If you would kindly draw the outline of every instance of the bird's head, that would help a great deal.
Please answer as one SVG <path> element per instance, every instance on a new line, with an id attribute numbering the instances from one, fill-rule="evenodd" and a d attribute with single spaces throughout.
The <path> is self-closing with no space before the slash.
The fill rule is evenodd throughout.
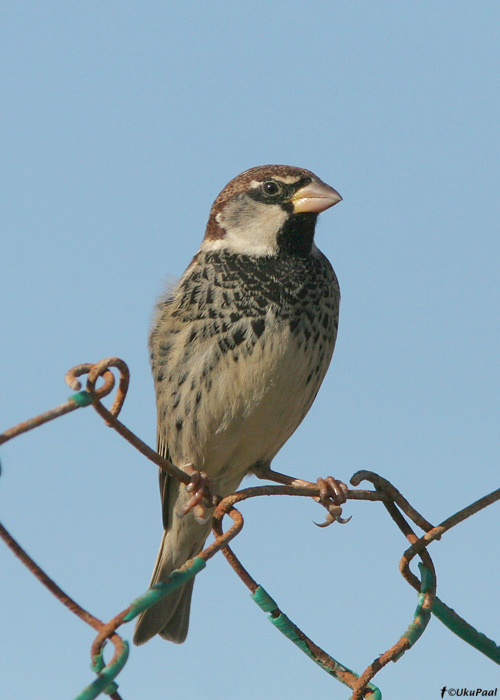
<path id="1" fill-rule="evenodd" d="M 312 248 L 316 221 L 318 214 L 342 200 L 338 192 L 309 171 L 301 168 L 282 165 L 267 165 L 248 169 L 229 182 L 216 199 L 212 207 L 202 247 L 203 251 L 225 249 L 235 253 L 254 256 L 269 256 L 284 251 L 301 255 L 310 255 Z"/>

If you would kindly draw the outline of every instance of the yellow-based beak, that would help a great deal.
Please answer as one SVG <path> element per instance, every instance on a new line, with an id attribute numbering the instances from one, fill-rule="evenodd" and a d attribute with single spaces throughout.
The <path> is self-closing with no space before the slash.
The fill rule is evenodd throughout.
<path id="1" fill-rule="evenodd" d="M 312 212 L 319 213 L 340 202 L 342 199 L 341 195 L 333 188 L 321 181 L 314 181 L 298 190 L 291 199 L 295 213 Z"/>

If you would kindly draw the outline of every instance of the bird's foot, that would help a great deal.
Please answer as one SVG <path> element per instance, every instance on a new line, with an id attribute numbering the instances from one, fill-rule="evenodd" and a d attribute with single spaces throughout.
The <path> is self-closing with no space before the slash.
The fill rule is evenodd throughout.
<path id="1" fill-rule="evenodd" d="M 319 527 L 325 527 L 335 522 L 342 524 L 348 523 L 352 516 L 346 519 L 341 517 L 342 511 L 341 505 L 346 502 L 347 498 L 348 488 L 346 484 L 330 476 L 323 478 L 318 478 L 316 482 L 320 492 L 319 496 L 313 499 L 322 504 L 328 511 L 325 522 L 320 524 L 314 523 Z M 298 486 L 311 486 L 310 482 L 277 472 L 273 470 L 267 465 L 258 464 L 253 470 L 254 474 L 259 478 L 272 480 L 285 485 Z"/>
<path id="2" fill-rule="evenodd" d="M 190 476 L 191 480 L 185 487 L 187 492 L 192 494 L 190 499 L 185 503 L 177 514 L 180 519 L 188 513 L 192 511 L 195 519 L 199 524 L 206 524 L 212 517 L 211 509 L 217 504 L 218 498 L 213 484 L 206 473 L 197 469 L 191 464 L 187 464 L 181 468 Z"/>
<path id="3" fill-rule="evenodd" d="M 347 485 L 331 476 L 324 478 L 318 478 L 316 482 L 319 489 L 319 496 L 313 499 L 321 504 L 327 509 L 328 513 L 323 523 L 314 523 L 319 527 L 326 527 L 335 522 L 342 524 L 348 523 L 352 516 L 348 518 L 342 518 L 342 504 L 346 503 L 348 489 Z"/>

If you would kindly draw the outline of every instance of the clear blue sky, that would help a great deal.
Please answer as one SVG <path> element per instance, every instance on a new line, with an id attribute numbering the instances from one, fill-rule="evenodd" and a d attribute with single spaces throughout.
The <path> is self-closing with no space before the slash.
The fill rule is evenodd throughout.
<path id="1" fill-rule="evenodd" d="M 316 242 L 334 264 L 343 290 L 339 339 L 331 369 L 307 419 L 275 460 L 275 468 L 309 479 L 332 473 L 346 481 L 357 468 L 373 469 L 392 481 L 427 518 L 436 523 L 499 485 L 499 317 L 500 7 L 497 2 L 182 2 L 18 2 L 2 7 L 0 25 L 1 141 L 1 427 L 7 427 L 64 401 L 69 392 L 62 379 L 67 368 L 115 354 L 128 362 L 133 380 L 122 419 L 152 446 L 155 440 L 155 407 L 145 342 L 153 304 L 166 279 L 180 275 L 199 245 L 213 199 L 230 178 L 250 166 L 275 162 L 307 167 L 340 191 L 345 201 L 321 216 Z M 87 408 L 10 442 L 2 452 L 1 520 L 56 581 L 94 614 L 108 620 L 147 587 L 161 534 L 156 470 Z M 397 572 L 405 542 L 379 504 L 348 503 L 349 525 L 318 530 L 313 524 L 324 512 L 306 499 L 275 498 L 245 504 L 246 527 L 233 548 L 289 616 L 332 655 L 358 672 L 397 640 L 411 619 L 417 597 Z M 124 699 L 266 697 L 281 700 L 328 697 L 348 700 L 349 690 L 328 677 L 273 629 L 220 555 L 197 577 L 189 638 L 181 647 L 157 639 L 133 652 L 118 682 Z M 59 605 L 4 547 L 0 546 L 0 695 L 7 700 L 73 698 L 93 677 L 88 665 L 93 632 Z M 500 636 L 498 505 L 459 526 L 430 549 L 438 571 L 438 595 L 490 637 Z M 413 650 L 376 677 L 386 699 L 438 698 L 441 687 L 493 688 L 500 684 L 498 668 L 434 621 Z M 130 640 L 132 625 L 121 629 Z"/>

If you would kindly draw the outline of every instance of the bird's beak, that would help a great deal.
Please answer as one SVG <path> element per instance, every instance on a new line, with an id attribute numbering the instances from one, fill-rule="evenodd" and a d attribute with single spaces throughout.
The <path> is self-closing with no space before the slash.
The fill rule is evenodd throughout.
<path id="1" fill-rule="evenodd" d="M 291 199 L 295 213 L 312 212 L 319 213 L 340 202 L 342 199 L 341 195 L 333 188 L 321 181 L 315 181 L 297 190 L 297 191 Z"/>

